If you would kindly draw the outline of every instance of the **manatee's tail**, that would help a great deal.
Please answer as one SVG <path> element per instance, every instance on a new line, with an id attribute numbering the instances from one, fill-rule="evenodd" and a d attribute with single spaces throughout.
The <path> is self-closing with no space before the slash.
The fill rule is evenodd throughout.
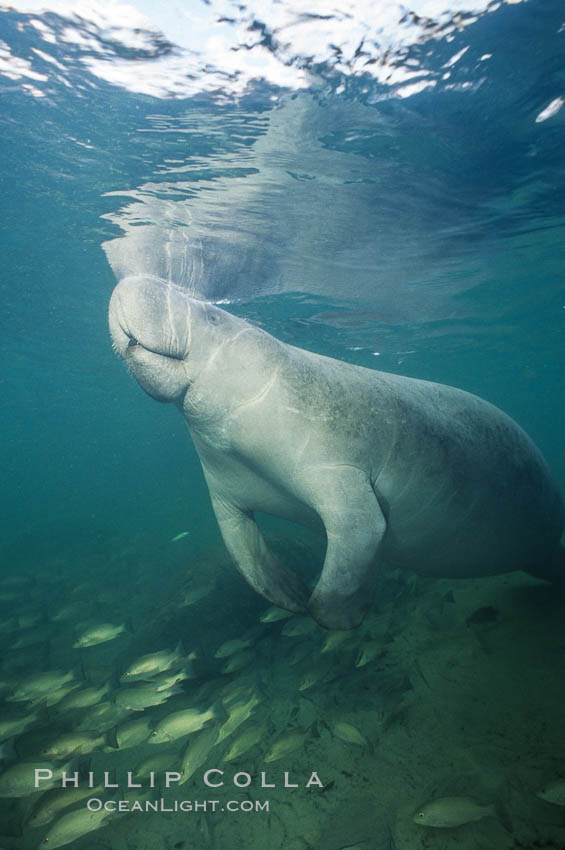
<path id="1" fill-rule="evenodd" d="M 565 547 L 560 544 L 551 556 L 543 562 L 539 564 L 533 565 L 528 569 L 528 573 L 535 577 L 549 582 L 558 589 L 565 592 Z"/>

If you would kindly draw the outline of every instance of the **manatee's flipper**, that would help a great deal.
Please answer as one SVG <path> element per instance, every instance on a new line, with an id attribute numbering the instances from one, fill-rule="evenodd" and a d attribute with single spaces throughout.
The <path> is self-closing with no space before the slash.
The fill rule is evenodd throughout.
<path id="1" fill-rule="evenodd" d="M 563 545 L 559 544 L 553 554 L 547 559 L 540 564 L 533 565 L 527 570 L 529 574 L 535 577 L 549 582 L 561 591 L 565 591 L 565 549 Z"/>
<path id="2" fill-rule="evenodd" d="M 212 503 L 225 544 L 238 569 L 253 589 L 274 605 L 296 613 L 306 613 L 309 591 L 296 575 L 282 564 L 269 550 L 252 514 L 243 511 L 234 505 L 223 500 L 217 494 L 211 493 Z"/>
<path id="3" fill-rule="evenodd" d="M 325 526 L 327 537 L 326 557 L 320 577 L 309 601 L 309 611 L 321 625 L 331 629 L 350 629 L 359 625 L 371 604 L 377 575 L 377 557 L 386 529 L 386 521 L 366 474 L 356 467 L 344 465 L 324 465 L 309 471 L 310 485 L 316 489 L 312 492 L 313 504 Z"/>

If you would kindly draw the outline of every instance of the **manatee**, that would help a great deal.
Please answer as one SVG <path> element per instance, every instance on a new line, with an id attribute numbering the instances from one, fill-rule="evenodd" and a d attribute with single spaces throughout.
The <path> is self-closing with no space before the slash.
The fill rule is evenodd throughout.
<path id="1" fill-rule="evenodd" d="M 565 575 L 565 552 L 559 543 L 564 524 L 564 505 L 543 456 L 519 425 L 494 405 L 470 393 L 441 384 L 355 366 L 284 343 L 254 325 L 210 303 L 192 298 L 185 289 L 151 276 L 129 276 L 118 282 L 110 300 L 109 321 L 113 346 L 143 389 L 155 400 L 174 403 L 184 417 L 199 456 L 221 533 L 232 559 L 249 584 L 272 604 L 296 613 L 308 613 L 327 629 L 351 629 L 360 623 L 371 604 L 380 562 L 436 577 L 477 577 L 519 570 L 550 577 Z M 323 566 L 313 592 L 270 551 L 254 518 L 257 511 L 273 515 L 325 532 L 327 543 Z"/>

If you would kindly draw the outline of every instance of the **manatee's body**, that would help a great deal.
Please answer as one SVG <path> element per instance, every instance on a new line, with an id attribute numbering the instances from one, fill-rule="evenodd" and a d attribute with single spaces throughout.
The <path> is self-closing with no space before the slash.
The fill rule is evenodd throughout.
<path id="1" fill-rule="evenodd" d="M 520 569 L 534 571 L 557 569 L 563 553 L 558 544 L 564 521 L 563 503 L 542 456 L 523 430 L 503 412 L 474 395 L 447 386 L 357 367 L 284 344 L 258 328 L 210 304 L 194 300 L 181 289 L 150 277 L 125 278 L 116 288 L 110 304 L 110 326 L 114 344 L 143 388 L 156 399 L 175 402 L 184 416 L 198 451 L 224 541 L 241 572 L 254 588 L 272 602 L 296 612 L 308 611 L 322 624 L 336 629 L 357 626 L 371 601 L 379 560 L 434 576 L 473 577 Z M 312 594 L 269 552 L 253 517 L 258 510 L 326 531 L 327 549 L 321 576 Z"/>

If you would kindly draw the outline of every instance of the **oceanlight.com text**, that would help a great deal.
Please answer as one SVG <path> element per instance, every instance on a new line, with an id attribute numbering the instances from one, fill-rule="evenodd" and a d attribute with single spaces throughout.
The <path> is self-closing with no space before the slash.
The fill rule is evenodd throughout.
<path id="1" fill-rule="evenodd" d="M 261 801 L 243 800 L 238 801 L 232 800 L 222 803 L 218 800 L 180 800 L 166 801 L 162 798 L 155 800 L 136 801 L 111 799 L 105 801 L 98 798 L 90 798 L 85 805 L 91 811 L 99 811 L 103 809 L 112 813 L 153 812 L 170 813 L 181 812 L 185 813 L 212 812 L 269 812 L 270 801 L 266 800 Z"/>

